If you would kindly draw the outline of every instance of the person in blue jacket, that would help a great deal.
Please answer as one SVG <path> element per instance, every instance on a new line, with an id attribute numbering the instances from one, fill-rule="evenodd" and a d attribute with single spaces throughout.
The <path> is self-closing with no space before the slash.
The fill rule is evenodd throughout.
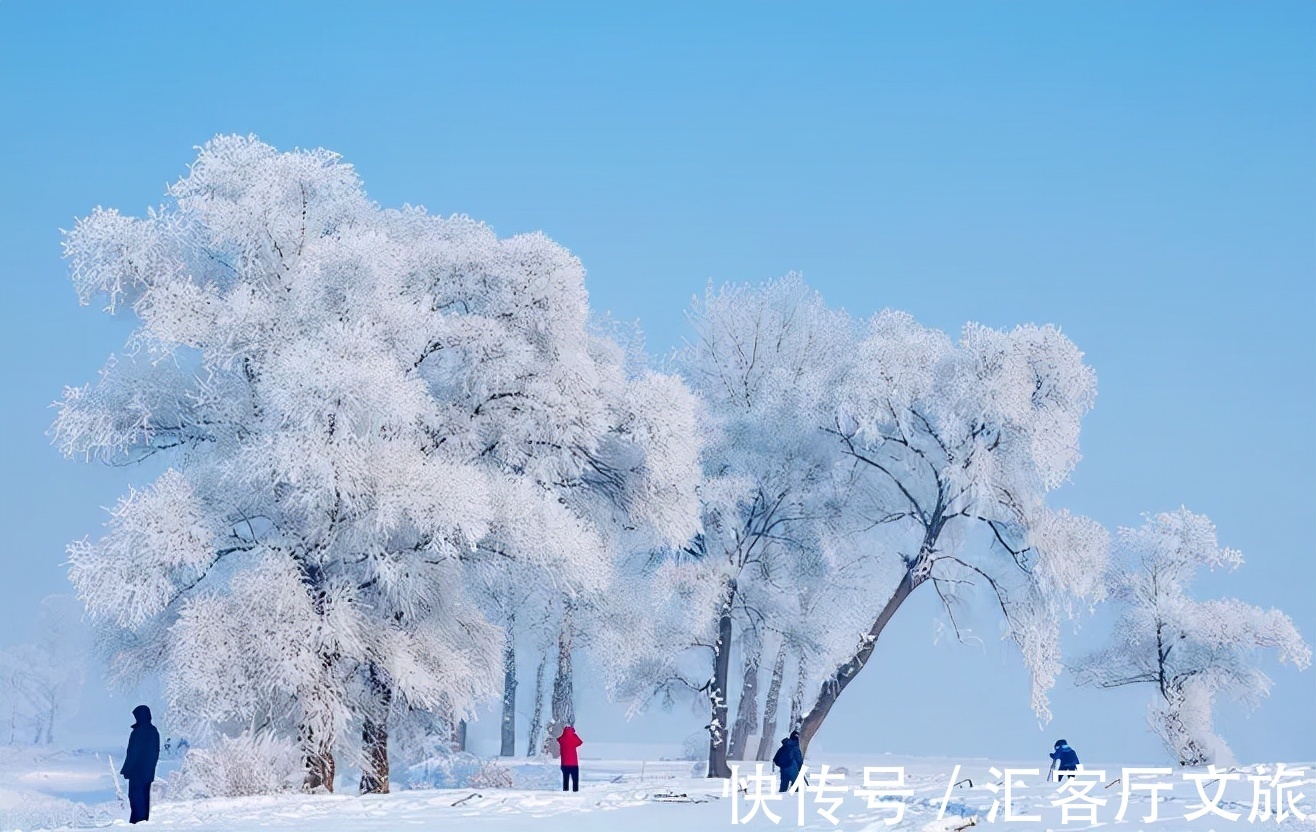
<path id="1" fill-rule="evenodd" d="M 124 763 L 120 771 L 121 775 L 129 781 L 130 823 L 135 824 L 149 819 L 150 788 L 155 776 L 159 758 L 160 742 L 158 731 L 152 723 L 149 706 L 141 705 L 132 711 L 136 721 L 132 727 Z"/>
<path id="2" fill-rule="evenodd" d="M 1074 750 L 1068 744 L 1065 739 L 1056 740 L 1054 751 L 1049 755 L 1054 762 L 1053 766 L 1059 772 L 1072 772 L 1076 770 L 1080 763 L 1078 756 Z M 1066 774 L 1057 773 L 1057 780 L 1066 780 L 1074 775 Z"/>
<path id="3" fill-rule="evenodd" d="M 773 764 L 779 769 L 780 779 L 779 792 L 786 792 L 798 777 L 802 769 L 803 763 L 803 757 L 799 742 L 798 732 L 794 731 L 789 737 L 783 739 L 780 747 L 773 758 Z"/>

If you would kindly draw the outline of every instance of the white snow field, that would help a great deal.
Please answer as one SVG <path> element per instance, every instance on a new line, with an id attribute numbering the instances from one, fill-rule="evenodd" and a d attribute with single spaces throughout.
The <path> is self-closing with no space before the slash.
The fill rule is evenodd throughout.
<path id="1" fill-rule="evenodd" d="M 1121 765 L 1091 766 L 1105 772 L 1087 794 L 1098 802 L 1094 815 L 1071 808 L 1069 818 L 1055 802 L 1071 797 L 1071 807 L 1083 802 L 1045 782 L 1046 766 L 1031 762 L 842 755 L 828 762 L 833 771 L 846 771 L 839 791 L 804 793 L 802 822 L 799 796 L 755 802 L 745 793 L 726 795 L 724 782 L 691 775 L 703 765 L 684 761 L 609 760 L 582 758 L 581 792 L 570 795 L 551 789 L 552 765 L 536 760 L 507 761 L 521 775 L 528 771 L 544 775 L 539 789 L 404 789 L 378 796 L 289 794 L 258 797 L 171 801 L 163 790 L 155 796 L 149 824 L 141 829 L 232 830 L 290 829 L 324 832 L 424 829 L 571 832 L 692 832 L 723 829 L 835 829 L 859 832 L 899 829 L 942 832 L 973 827 L 1049 830 L 1071 829 L 1162 830 L 1166 832 L 1242 829 L 1316 830 L 1316 763 L 1288 764 L 1281 779 L 1305 820 L 1292 813 L 1281 821 L 1252 814 L 1255 765 L 1229 768 L 1219 811 L 1239 813 L 1235 820 L 1213 812 L 1186 820 L 1202 806 L 1193 777 L 1203 769 L 1176 769 L 1167 777 L 1135 779 L 1139 784 L 1168 783 L 1171 787 L 1158 792 L 1157 821 L 1147 822 L 1153 790 L 1131 789 L 1123 821 L 1115 820 L 1122 800 Z M 81 829 L 126 826 L 126 810 L 119 803 L 105 752 L 4 749 L 0 752 L 0 830 Z M 873 808 L 862 794 L 864 766 L 903 767 L 906 789 L 904 818 L 892 827 L 895 805 L 885 800 Z M 1023 775 L 1012 791 L 1013 816 L 1039 815 L 1037 820 L 1006 819 L 1003 806 L 992 816 L 993 801 L 1001 797 L 1000 779 L 988 769 L 1039 768 L 1040 775 Z M 1275 765 L 1262 766 L 1271 798 Z M 1203 779 L 1207 794 L 1214 796 L 1219 784 L 1211 776 Z M 818 771 L 810 764 L 810 789 L 819 787 Z M 765 807 L 780 819 L 775 823 L 764 814 Z M 167 778 L 172 765 L 164 764 L 161 776 Z M 819 812 L 832 811 L 836 824 Z"/>

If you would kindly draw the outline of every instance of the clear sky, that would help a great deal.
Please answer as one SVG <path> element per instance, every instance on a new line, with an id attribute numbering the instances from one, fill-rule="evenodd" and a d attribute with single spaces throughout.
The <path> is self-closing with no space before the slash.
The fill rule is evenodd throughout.
<path id="1" fill-rule="evenodd" d="M 1182 505 L 1209 514 L 1248 561 L 1236 575 L 1206 579 L 1202 590 L 1288 610 L 1309 641 L 1316 641 L 1316 559 L 1311 535 L 1316 486 L 1316 6 L 1308 2 L 813 4 L 48 3 L 0 0 L 0 271 L 5 289 L 0 416 L 5 496 L 0 502 L 0 646 L 26 638 L 41 595 L 65 591 L 63 545 L 100 529 L 104 506 L 154 471 L 103 469 L 61 460 L 44 435 L 62 385 L 88 383 L 129 329 L 77 303 L 60 256 L 60 231 L 99 203 L 139 215 L 216 132 L 251 132 L 280 148 L 327 146 L 357 166 L 371 195 L 387 207 L 408 202 L 488 221 L 502 234 L 541 229 L 584 261 L 594 307 L 642 323 L 657 354 L 680 343 L 685 305 L 708 281 L 763 280 L 797 269 L 833 303 L 863 316 L 889 305 L 952 332 L 971 319 L 1000 327 L 1030 321 L 1059 323 L 1099 372 L 1099 402 L 1083 428 L 1084 460 L 1057 501 L 1113 527 Z M 1028 708 L 1026 679 L 1007 651 L 932 644 L 934 606 L 923 599 L 900 611 L 864 678 L 847 692 L 816 747 L 1007 758 L 1042 754 L 1057 733 L 1096 760 L 1154 759 L 1161 753 L 1145 729 L 1145 693 L 1074 691 L 1063 677 L 1054 697 L 1056 720 L 1041 733 Z M 1271 666 L 1276 692 L 1251 719 L 1226 705 L 1219 722 L 1241 758 L 1316 758 L 1316 672 Z M 688 713 L 623 728 L 618 714 L 598 706 L 596 726 L 620 734 L 693 731 L 702 723 Z"/>

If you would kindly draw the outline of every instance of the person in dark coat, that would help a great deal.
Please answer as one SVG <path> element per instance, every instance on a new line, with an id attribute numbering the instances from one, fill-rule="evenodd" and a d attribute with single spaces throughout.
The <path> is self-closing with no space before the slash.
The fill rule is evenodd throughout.
<path id="1" fill-rule="evenodd" d="M 798 738 L 798 732 L 793 732 L 790 736 L 782 740 L 781 746 L 774 756 L 772 762 L 778 768 L 780 776 L 779 792 L 786 792 L 793 784 L 798 777 L 803 765 L 803 757 Z"/>
<path id="2" fill-rule="evenodd" d="M 1080 763 L 1077 754 L 1068 744 L 1066 740 L 1062 739 L 1056 741 L 1054 749 L 1050 756 L 1059 772 L 1075 772 Z M 1071 774 L 1061 774 L 1057 773 L 1057 780 L 1064 780 L 1074 776 Z"/>
<path id="3" fill-rule="evenodd" d="M 800 742 L 798 731 L 792 731 L 790 737 L 793 749 L 793 756 L 794 766 L 797 772 L 802 771 L 803 767 L 803 754 Z"/>
<path id="4" fill-rule="evenodd" d="M 563 780 L 563 791 L 567 791 L 570 782 L 570 790 L 574 792 L 578 791 L 579 785 L 579 764 L 577 750 L 583 743 L 572 725 L 567 725 L 558 739 L 561 756 L 561 768 Z"/>
<path id="5" fill-rule="evenodd" d="M 136 722 L 132 727 L 124 763 L 120 771 L 121 775 L 129 781 L 130 823 L 135 824 L 149 819 L 150 786 L 155 777 L 160 751 L 160 740 L 157 729 L 152 725 L 150 707 L 141 704 L 133 712 Z"/>

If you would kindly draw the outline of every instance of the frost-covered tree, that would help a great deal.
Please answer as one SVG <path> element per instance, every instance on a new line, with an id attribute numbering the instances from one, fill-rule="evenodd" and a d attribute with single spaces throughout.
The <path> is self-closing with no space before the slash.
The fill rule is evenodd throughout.
<path id="1" fill-rule="evenodd" d="M 81 605 L 71 595 L 51 595 L 43 599 L 38 614 L 34 642 L 13 646 L 0 653 L 0 690 L 4 691 L 5 712 L 1 716 L 8 721 L 9 740 L 11 744 L 20 736 L 29 737 L 34 744 L 50 744 L 54 742 L 55 729 L 60 722 L 76 715 L 85 678 L 90 634 L 82 621 Z"/>
<path id="2" fill-rule="evenodd" d="M 623 659 L 616 671 L 614 691 L 638 705 L 656 692 L 669 697 L 683 688 L 705 698 L 709 714 L 709 777 L 729 777 L 728 757 L 742 757 L 760 714 L 757 692 L 763 644 L 793 629 L 799 585 L 824 579 L 820 572 L 808 573 L 802 563 L 822 563 L 814 557 L 843 507 L 833 475 L 842 456 L 834 440 L 818 428 L 830 419 L 855 339 L 848 315 L 832 309 L 796 275 L 759 286 L 729 285 L 709 292 L 689 313 L 695 337 L 676 357 L 675 365 L 703 403 L 710 440 L 703 459 L 702 533 L 667 562 L 639 561 L 631 579 L 646 587 L 647 607 L 667 606 L 649 613 L 641 634 L 620 625 L 601 628 L 613 637 L 612 657 Z M 739 703 L 735 723 L 731 722 L 733 651 L 741 654 Z"/>
<path id="3" fill-rule="evenodd" d="M 539 661 L 536 666 L 535 682 L 531 696 L 531 715 L 527 731 L 526 756 L 533 757 L 542 754 L 541 733 L 544 729 L 543 716 L 544 682 L 548 661 L 548 655 L 546 649 L 541 645 Z"/>
<path id="4" fill-rule="evenodd" d="M 1197 601 L 1189 596 L 1189 586 L 1200 568 L 1234 570 L 1244 562 L 1240 551 L 1219 546 L 1215 527 L 1206 516 L 1183 509 L 1148 517 L 1140 528 L 1119 528 L 1111 572 L 1112 595 L 1122 608 L 1109 647 L 1085 657 L 1075 670 L 1078 683 L 1108 688 L 1130 685 L 1150 685 L 1157 692 L 1148 712 L 1149 725 L 1181 765 L 1231 764 L 1232 754 L 1213 728 L 1212 709 L 1216 697 L 1221 695 L 1255 708 L 1268 695 L 1273 681 L 1257 666 L 1261 650 L 1274 650 L 1280 660 L 1304 669 L 1311 663 L 1311 652 L 1289 617 L 1277 609 L 1264 610 L 1235 599 Z"/>
<path id="5" fill-rule="evenodd" d="M 27 737 L 29 719 L 26 707 L 22 670 L 23 666 L 22 655 L 15 646 L 0 651 L 0 695 L 0 700 L 4 709 L 0 716 L 4 721 L 4 733 L 7 745 L 14 745 L 18 743 L 20 735 Z"/>
<path id="6" fill-rule="evenodd" d="M 767 694 L 779 705 L 788 656 L 795 661 L 790 721 L 808 745 L 844 689 L 866 664 L 884 627 L 914 590 L 926 584 L 940 596 L 956 633 L 963 638 L 962 608 L 981 587 L 1004 616 L 1006 632 L 1018 644 L 1034 681 L 1033 708 L 1046 715 L 1046 693 L 1059 670 L 1060 620 L 1103 597 L 1107 536 L 1097 523 L 1046 507 L 1045 495 L 1064 481 L 1077 460 L 1078 425 L 1094 399 L 1095 378 L 1076 348 L 1053 327 L 1024 326 L 1005 332 L 970 324 L 958 342 L 895 311 L 875 315 L 861 336 L 793 278 L 756 290 L 741 287 L 711 298 L 691 316 L 699 336 L 677 364 L 706 404 L 714 436 L 705 459 L 704 532 L 679 560 L 647 570 L 651 599 L 670 599 L 684 614 L 672 614 L 657 600 L 651 626 L 624 639 L 636 660 L 615 687 L 641 697 L 656 688 L 667 696 L 684 684 L 706 695 L 710 705 L 710 774 L 725 772 L 721 733 L 729 727 L 731 646 L 742 650 L 740 726 L 730 737 L 748 736 L 764 640 L 778 644 Z M 775 729 L 775 713 L 764 715 L 764 732 Z M 691 653 L 711 659 L 707 672 Z"/>
<path id="7" fill-rule="evenodd" d="M 958 342 L 903 313 L 886 311 L 873 317 L 858 347 L 831 425 L 826 427 L 852 465 L 855 499 L 866 504 L 874 545 L 889 554 L 886 578 L 871 587 L 877 605 L 868 607 L 869 624 L 827 676 L 800 724 L 801 742 L 807 746 L 847 686 L 866 665 L 886 625 L 915 590 L 926 585 L 938 594 L 957 633 L 961 632 L 956 610 L 975 585 L 985 591 L 1002 613 L 1008 636 L 1016 642 L 1033 679 L 1032 704 L 1039 716 L 1048 715 L 1046 693 L 1060 669 L 1059 648 L 1060 618 L 1075 611 L 1075 601 L 1101 599 L 1108 538 L 1098 523 L 1046 507 L 1045 494 L 1064 482 L 1077 461 L 1080 420 L 1094 403 L 1095 375 L 1076 347 L 1053 326 L 1025 325 L 1005 332 L 970 323 Z"/>
<path id="8" fill-rule="evenodd" d="M 470 566 L 492 558 L 535 564 L 569 589 L 593 584 L 619 521 L 667 542 L 687 539 L 696 527 L 693 404 L 680 380 L 651 373 L 628 378 L 620 347 L 590 333 L 582 268 L 573 256 L 540 234 L 498 239 L 486 226 L 462 217 L 438 219 L 419 209 L 383 210 L 368 200 L 353 169 L 325 150 L 282 153 L 250 137 L 218 137 L 203 147 L 189 174 L 169 189 L 167 203 L 140 219 L 101 209 L 77 223 L 64 244 L 80 299 L 133 315 L 139 323 L 125 356 L 111 358 L 95 385 L 66 389 L 52 433 L 65 454 L 121 465 L 165 453 L 173 466 L 149 486 L 131 491 L 113 510 L 106 537 L 70 546 L 70 576 L 93 618 L 114 630 L 114 666 L 122 676 L 163 671 L 173 719 L 224 730 L 271 727 L 299 740 L 312 785 L 332 787 L 334 754 L 349 753 L 361 765 L 363 791 L 387 790 L 389 732 L 422 733 L 438 719 L 452 722 L 497 689 L 501 633 L 481 616 L 470 589 Z"/>

